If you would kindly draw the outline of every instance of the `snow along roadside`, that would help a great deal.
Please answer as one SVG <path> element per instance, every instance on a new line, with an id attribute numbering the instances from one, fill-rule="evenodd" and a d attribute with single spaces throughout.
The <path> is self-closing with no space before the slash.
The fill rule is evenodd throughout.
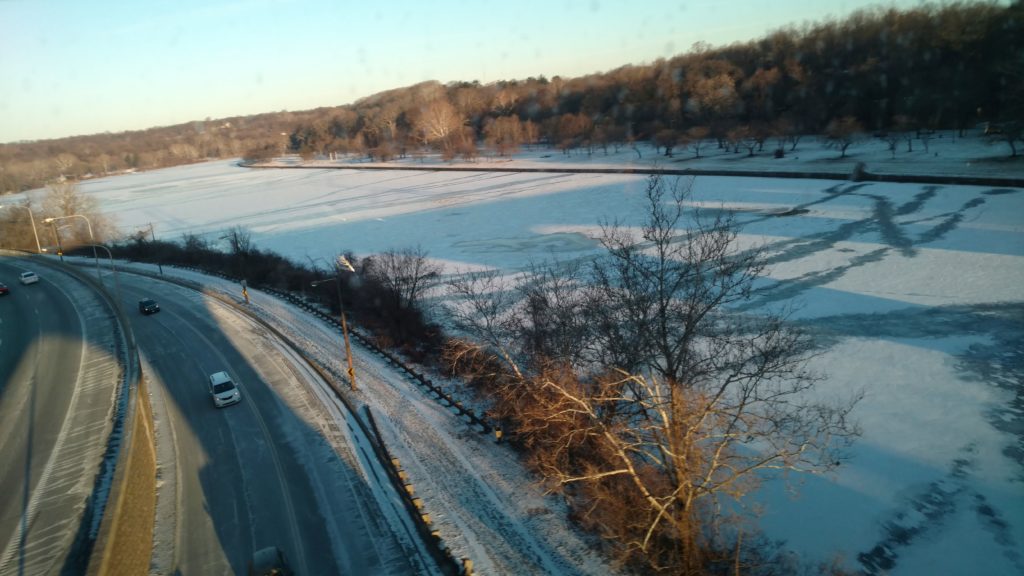
<path id="1" fill-rule="evenodd" d="M 593 548 L 594 543 L 569 524 L 567 508 L 559 498 L 549 495 L 523 467 L 510 448 L 495 444 L 490 436 L 481 435 L 431 399 L 404 376 L 372 353 L 356 345 L 353 350 L 358 391 L 348 395 L 358 410 L 364 405 L 372 411 L 389 450 L 400 459 L 453 556 L 472 559 L 477 574 L 542 574 L 563 575 L 616 573 Z M 291 304 L 257 290 L 250 290 L 249 312 L 272 324 L 338 380 L 343 381 L 344 368 L 340 336 L 330 325 Z M 191 271 L 166 267 L 164 273 L 225 294 L 241 303 L 240 287 L 231 281 Z M 330 394 L 318 393 L 340 429 L 350 429 L 339 407 L 331 408 Z M 149 264 L 121 264 L 125 269 L 154 274 L 157 268 Z M 408 530 L 391 519 L 389 523 L 398 531 Z M 374 494 L 378 499 L 390 497 L 385 494 Z"/>

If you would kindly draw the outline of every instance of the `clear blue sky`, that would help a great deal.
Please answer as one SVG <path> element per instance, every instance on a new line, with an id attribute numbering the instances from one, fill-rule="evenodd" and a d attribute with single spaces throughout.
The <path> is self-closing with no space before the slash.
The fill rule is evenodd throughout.
<path id="1" fill-rule="evenodd" d="M 845 16 L 857 8 L 873 5 L 915 6 L 919 0 L 858 1 L 854 0 L 515 0 L 503 2 L 462 0 L 373 1 L 325 0 L 65 0 L 0 0 L 0 143 L 139 129 L 202 119 L 345 104 L 377 92 L 428 80 L 489 82 L 543 75 L 572 77 L 684 53 L 698 40 L 717 45 L 754 38 L 785 25 Z"/>

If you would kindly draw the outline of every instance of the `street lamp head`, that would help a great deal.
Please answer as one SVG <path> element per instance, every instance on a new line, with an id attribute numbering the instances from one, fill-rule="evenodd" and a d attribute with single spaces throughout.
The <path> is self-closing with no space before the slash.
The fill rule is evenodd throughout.
<path id="1" fill-rule="evenodd" d="M 56 219 L 52 217 L 48 217 L 43 220 L 44 223 L 51 223 L 56 220 Z"/>
<path id="2" fill-rule="evenodd" d="M 344 255 L 339 255 L 337 261 L 340 266 L 354 273 L 355 269 L 354 268 Z"/>

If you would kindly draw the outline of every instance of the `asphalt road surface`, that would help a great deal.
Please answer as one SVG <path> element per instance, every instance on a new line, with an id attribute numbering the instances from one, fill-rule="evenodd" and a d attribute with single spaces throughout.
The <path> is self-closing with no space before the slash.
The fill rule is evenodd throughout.
<path id="1" fill-rule="evenodd" d="M 397 539 L 381 521 L 363 475 L 329 449 L 316 418 L 316 399 L 304 392 L 302 368 L 267 331 L 225 305 L 189 289 L 132 274 L 121 274 L 122 300 L 133 325 L 143 360 L 143 369 L 155 397 L 161 482 L 157 531 L 157 562 L 164 573 L 197 574 L 245 573 L 253 551 L 268 546 L 280 546 L 298 574 L 402 574 L 419 572 Z M 227 370 L 241 390 L 241 403 L 215 409 L 206 385 L 208 374 Z M 137 311 L 137 301 L 148 296 L 159 301 L 162 311 L 146 316 Z"/>
<path id="2" fill-rule="evenodd" d="M 125 347 L 113 314 L 93 290 L 72 277 L 33 262 L 31 258 L 0 256 L 0 279 L 12 292 L 0 298 L 0 496 L 0 574 L 47 574 L 83 572 L 88 542 L 94 528 L 90 502 L 111 427 L 111 416 L 122 373 L 118 356 Z M 37 271 L 41 281 L 25 287 L 18 282 L 18 273 L 27 270 Z"/>

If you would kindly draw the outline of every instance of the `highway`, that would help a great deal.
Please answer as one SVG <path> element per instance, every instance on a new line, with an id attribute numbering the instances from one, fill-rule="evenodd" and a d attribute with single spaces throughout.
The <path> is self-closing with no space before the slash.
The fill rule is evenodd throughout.
<path id="1" fill-rule="evenodd" d="M 110 432 L 112 412 L 121 374 L 117 353 L 125 347 L 111 311 L 91 289 L 70 277 L 25 258 L 0 256 L 0 280 L 12 290 L 0 300 L 0 495 L 0 574 L 47 574 L 83 571 L 91 528 L 92 511 L 90 500 Z M 20 271 L 35 270 L 41 278 L 39 283 L 23 287 L 17 280 Z"/>
<path id="2" fill-rule="evenodd" d="M 310 378 L 298 361 L 263 328 L 220 302 L 192 290 L 150 278 L 121 273 L 122 302 L 133 325 L 154 402 L 157 424 L 160 491 L 158 506 L 156 564 L 163 573 L 198 574 L 244 573 L 254 550 L 268 546 L 280 546 L 298 574 L 406 574 L 418 572 L 397 539 L 381 520 L 363 474 L 328 446 L 322 424 L 328 420 L 308 416 L 317 414 L 317 399 L 307 391 L 303 380 Z M 205 384 L 208 374 L 227 370 L 242 391 L 241 403 L 215 409 Z M 146 297 L 156 298 L 163 310 L 150 316 L 137 312 L 137 301 Z"/>

